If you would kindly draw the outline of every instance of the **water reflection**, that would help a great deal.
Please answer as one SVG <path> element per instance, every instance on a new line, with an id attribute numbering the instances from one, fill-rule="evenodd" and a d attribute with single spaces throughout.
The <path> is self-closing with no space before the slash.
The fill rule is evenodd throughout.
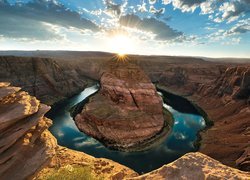
<path id="1" fill-rule="evenodd" d="M 185 111 L 181 112 L 181 105 L 186 106 L 186 105 L 190 106 L 185 99 L 181 98 L 169 97 L 165 93 L 164 95 L 166 98 L 171 100 L 168 104 L 164 103 L 163 106 L 171 112 L 174 118 L 174 124 L 171 132 L 164 142 L 149 150 L 141 152 L 121 152 L 108 149 L 95 139 L 88 136 L 78 130 L 69 112 L 70 108 L 85 99 L 92 94 L 98 91 L 98 86 L 93 86 L 88 88 L 87 88 L 81 93 L 57 105 L 51 109 L 47 116 L 53 120 L 53 124 L 50 128 L 51 133 L 58 139 L 58 144 L 66 147 L 87 153 L 96 157 L 101 157 L 108 158 L 125 165 L 133 169 L 139 173 L 144 173 L 160 167 L 164 164 L 174 161 L 179 157 L 188 152 L 195 151 L 194 143 L 196 139 L 197 132 L 205 127 L 205 122 L 202 116 L 195 112 L 190 110 L 190 107 L 183 107 Z M 180 102 L 171 104 L 171 102 L 176 100 Z M 177 103 L 178 107 L 174 108 Z M 162 95 L 162 93 L 158 92 Z"/>

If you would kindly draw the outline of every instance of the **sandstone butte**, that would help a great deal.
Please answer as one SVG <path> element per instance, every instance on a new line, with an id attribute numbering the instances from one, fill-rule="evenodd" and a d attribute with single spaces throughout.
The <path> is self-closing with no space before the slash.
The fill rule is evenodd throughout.
<path id="1" fill-rule="evenodd" d="M 97 178 L 118 180 L 125 179 L 202 179 L 250 179 L 250 173 L 245 172 L 223 165 L 219 162 L 207 156 L 200 153 L 189 153 L 180 158 L 175 161 L 147 174 L 140 176 L 132 170 L 124 166 L 107 159 L 93 157 L 81 152 L 74 151 L 58 145 L 56 140 L 47 128 L 52 124 L 51 120 L 47 119 L 44 115 L 50 108 L 39 101 L 34 97 L 16 87 L 9 86 L 9 83 L 0 83 L 0 145 L 0 180 L 19 179 L 50 179 L 54 174 L 62 173 L 61 177 L 64 177 L 65 173 L 70 175 L 70 177 L 75 177 L 79 175 L 79 170 L 87 168 L 92 179 L 97 179 Z"/>
<path id="2" fill-rule="evenodd" d="M 140 149 L 140 144 L 144 146 L 149 142 L 153 143 L 154 139 L 165 134 L 170 128 L 169 122 L 171 121 L 171 116 L 167 117 L 163 115 L 162 99 L 157 93 L 156 89 L 144 72 L 139 67 L 132 63 L 114 60 L 108 63 L 106 70 L 103 73 L 100 80 L 100 90 L 97 94 L 90 98 L 89 102 L 84 107 L 81 113 L 76 116 L 75 119 L 76 124 L 80 130 L 93 137 L 101 141 L 106 145 L 113 148 L 128 151 L 132 149 Z"/>

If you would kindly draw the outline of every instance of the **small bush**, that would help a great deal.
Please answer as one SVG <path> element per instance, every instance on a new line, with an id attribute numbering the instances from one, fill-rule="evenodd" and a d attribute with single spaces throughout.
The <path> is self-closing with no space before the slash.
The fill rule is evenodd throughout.
<path id="1" fill-rule="evenodd" d="M 75 180 L 79 179 L 84 180 L 94 180 L 99 179 L 101 178 L 96 178 L 92 173 L 91 169 L 89 167 L 85 167 L 75 166 L 68 165 L 64 167 L 63 167 L 58 170 L 51 172 L 47 175 L 43 178 L 45 179 L 48 180 Z"/>

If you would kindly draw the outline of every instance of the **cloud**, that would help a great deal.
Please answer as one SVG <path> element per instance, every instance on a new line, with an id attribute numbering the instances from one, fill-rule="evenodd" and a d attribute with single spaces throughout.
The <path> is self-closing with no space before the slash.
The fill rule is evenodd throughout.
<path id="1" fill-rule="evenodd" d="M 201 12 L 201 14 L 210 14 L 214 13 L 214 11 L 216 8 L 216 0 L 209 0 L 211 1 L 206 1 L 200 4 Z"/>
<path id="2" fill-rule="evenodd" d="M 250 18 L 247 18 L 249 19 L 239 21 L 239 23 L 234 26 L 229 30 L 225 32 L 225 35 L 234 35 L 241 34 L 245 33 L 250 32 Z"/>
<path id="3" fill-rule="evenodd" d="M 92 138 L 88 138 L 90 139 L 87 139 L 81 142 L 77 142 L 73 144 L 78 148 L 86 147 L 87 145 L 87 147 L 90 146 L 95 146 L 99 144 L 100 143 L 96 140 Z"/>
<path id="4" fill-rule="evenodd" d="M 172 3 L 172 6 L 173 4 L 174 8 L 179 9 L 183 12 L 193 12 L 196 8 L 200 6 L 200 4 L 206 1 L 207 0 L 163 0 L 162 3 L 166 5 Z"/>
<path id="5" fill-rule="evenodd" d="M 116 4 L 111 0 L 104 0 L 104 4 L 106 5 L 107 10 L 111 12 L 114 16 L 118 16 L 119 17 L 121 15 L 122 11 L 122 5 L 120 4 Z"/>
<path id="6" fill-rule="evenodd" d="M 250 1 L 248 0 L 234 0 L 226 1 L 222 0 L 218 1 L 214 0 L 162 0 L 162 4 L 166 5 L 172 3 L 172 4 L 175 9 L 179 9 L 183 12 L 193 12 L 196 8 L 200 7 L 201 11 L 201 14 L 211 14 L 216 13 L 213 20 L 218 23 L 220 23 L 224 21 L 226 21 L 229 23 L 238 19 L 245 14 L 250 12 Z"/>
<path id="7" fill-rule="evenodd" d="M 238 0 L 236 1 L 224 2 L 219 8 L 219 10 L 221 14 L 221 16 L 216 18 L 215 21 L 216 22 L 221 22 L 225 21 L 229 22 L 229 23 L 238 19 L 239 19 L 239 17 L 244 15 L 245 14 L 250 12 L 250 1 L 248 0 Z"/>
<path id="8" fill-rule="evenodd" d="M 141 5 L 137 5 L 138 11 L 141 12 L 147 12 L 146 3 L 143 1 Z"/>
<path id="9" fill-rule="evenodd" d="M 165 12 L 165 8 L 160 8 L 159 10 L 154 7 L 155 6 L 150 6 L 149 12 L 153 14 L 158 18 L 164 14 Z"/>
<path id="10" fill-rule="evenodd" d="M 183 33 L 175 30 L 163 22 L 154 18 L 146 18 L 142 19 L 137 16 L 133 14 L 129 14 L 129 15 L 122 16 L 119 21 L 122 26 L 130 27 L 131 28 L 135 28 L 149 32 L 151 32 L 155 34 L 156 35 L 155 39 L 158 40 L 166 41 L 167 40 L 173 40 L 183 35 Z"/>
<path id="11" fill-rule="evenodd" d="M 174 132 L 174 137 L 178 140 L 183 140 L 187 139 L 187 136 L 180 132 L 176 132 L 175 134 Z"/>
<path id="12" fill-rule="evenodd" d="M 238 44 L 240 43 L 242 38 L 241 37 L 240 35 L 242 34 L 249 33 L 250 31 L 250 18 L 247 19 L 241 20 L 237 23 L 238 24 L 232 26 L 232 27 L 227 30 L 223 29 L 220 29 L 215 32 L 208 35 L 207 38 L 210 41 L 215 42 L 219 42 L 224 45 L 233 45 Z"/>
<path id="13" fill-rule="evenodd" d="M 237 38 L 232 38 L 227 40 L 226 42 L 222 42 L 222 45 L 237 45 L 241 42 L 241 38 L 239 37 Z"/>
<path id="14" fill-rule="evenodd" d="M 149 4 L 155 4 L 156 2 L 156 0 L 149 0 Z"/>
<path id="15" fill-rule="evenodd" d="M 85 139 L 85 137 L 77 137 L 72 139 L 74 141 L 84 141 Z"/>
<path id="16" fill-rule="evenodd" d="M 45 23 L 32 20 L 26 18 L 20 17 L 13 15 L 3 15 L 3 13 L 0 9 L 0 25 L 1 23 L 0 33 L 3 37 L 17 39 L 28 40 L 26 39 L 41 40 L 59 40 L 63 38 L 62 36 L 58 34 L 55 30 Z"/>
<path id="17" fill-rule="evenodd" d="M 31 39 L 42 40 L 46 40 L 61 39 L 62 35 L 58 34 L 54 28 L 47 24 L 51 24 L 68 28 L 72 27 L 77 28 L 80 30 L 88 29 L 94 31 L 98 31 L 99 27 L 95 24 L 89 20 L 82 18 L 80 14 L 76 12 L 68 10 L 64 5 L 60 4 L 56 1 L 48 0 L 35 0 L 24 4 L 26 3 L 19 3 L 11 5 L 6 1 L 1 1 L 0 6 L 0 22 L 1 26 L 0 31 L 0 35 L 10 38 Z"/>
<path id="18" fill-rule="evenodd" d="M 162 0 L 162 4 L 166 5 L 170 4 L 172 0 Z"/>

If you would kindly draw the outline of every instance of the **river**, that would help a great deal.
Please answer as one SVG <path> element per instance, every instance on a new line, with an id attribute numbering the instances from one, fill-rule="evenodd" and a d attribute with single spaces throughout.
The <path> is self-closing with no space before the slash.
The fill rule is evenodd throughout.
<path id="1" fill-rule="evenodd" d="M 45 115 L 49 118 L 53 120 L 53 124 L 49 129 L 56 138 L 59 145 L 72 149 L 86 153 L 95 157 L 107 158 L 129 167 L 137 172 L 141 174 L 151 171 L 175 160 L 186 153 L 189 152 L 197 151 L 197 147 L 193 144 L 197 141 L 197 133 L 201 130 L 205 128 L 206 124 L 204 119 L 200 113 L 184 98 L 167 93 L 157 92 L 162 96 L 169 100 L 169 102 L 164 102 L 163 107 L 172 113 L 174 120 L 174 124 L 168 137 L 160 144 L 151 148 L 150 150 L 138 152 L 123 152 L 112 150 L 106 147 L 101 143 L 95 139 L 79 131 L 75 124 L 73 119 L 70 115 L 69 109 L 99 90 L 97 85 L 87 88 L 79 94 L 60 103 L 52 107 L 52 109 Z"/>

